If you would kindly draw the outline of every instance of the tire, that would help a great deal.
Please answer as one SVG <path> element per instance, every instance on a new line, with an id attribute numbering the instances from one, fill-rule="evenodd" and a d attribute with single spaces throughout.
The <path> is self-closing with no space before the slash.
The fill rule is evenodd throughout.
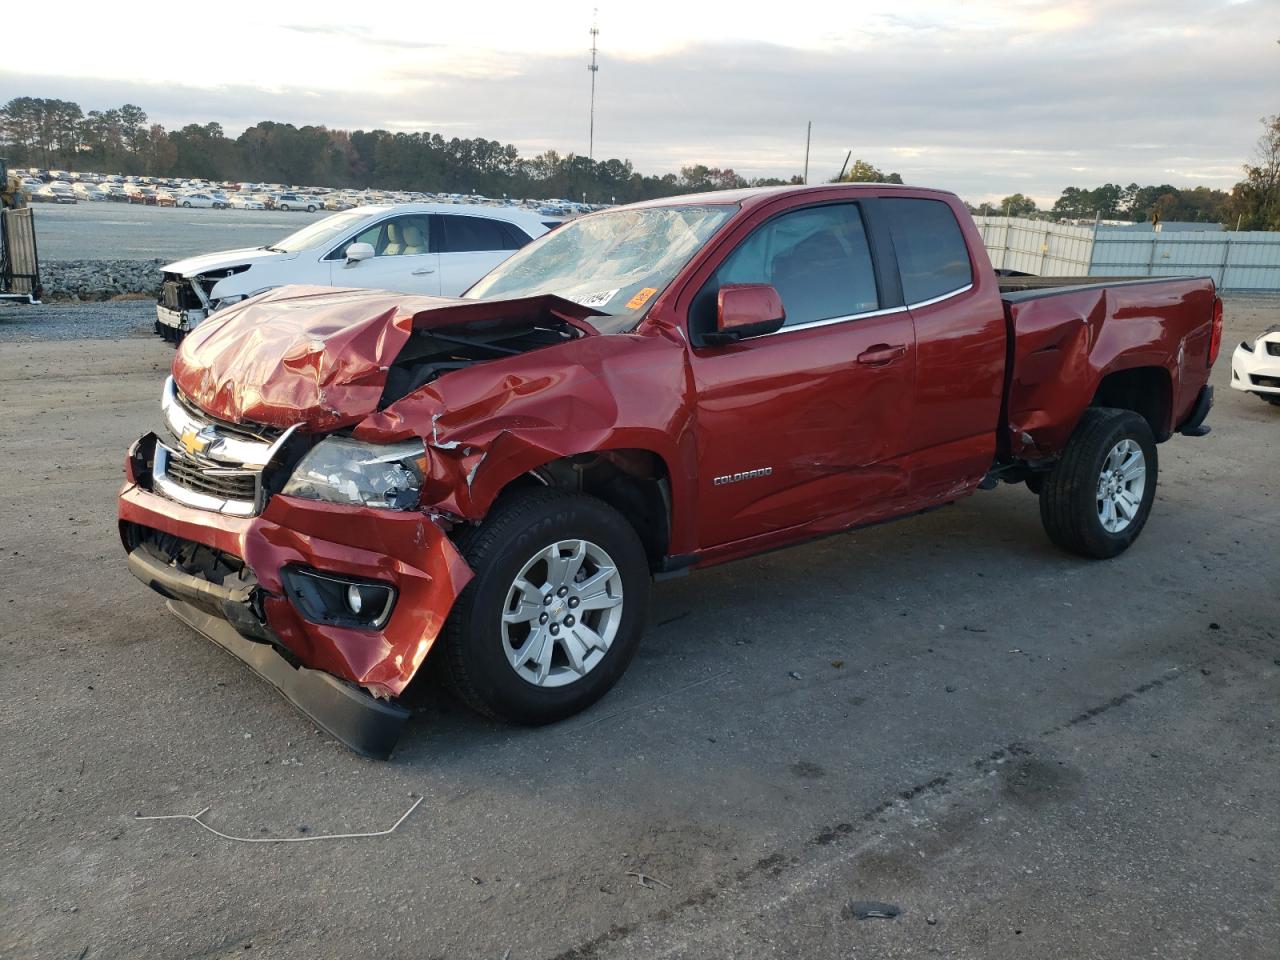
<path id="1" fill-rule="evenodd" d="M 184 201 L 182 205 L 185 208 L 190 208 L 191 206 L 190 202 L 188 201 Z"/>
<path id="2" fill-rule="evenodd" d="M 1149 516 L 1158 480 L 1158 458 L 1153 434 L 1145 419 L 1132 411 L 1097 407 L 1088 408 L 1068 441 L 1061 460 L 1045 479 L 1040 495 L 1041 521 L 1051 541 L 1063 549 L 1087 558 L 1106 559 L 1121 554 L 1138 538 Z M 1124 480 L 1112 470 L 1122 462 L 1133 464 L 1130 456 L 1135 450 L 1141 454 L 1141 491 L 1134 480 Z M 1121 492 L 1114 497 L 1101 498 L 1100 487 L 1104 484 L 1118 484 Z M 1107 499 L 1111 500 L 1111 519 L 1104 519 Z"/>
<path id="3" fill-rule="evenodd" d="M 307 205 L 306 210 L 306 212 L 315 212 L 316 208 L 314 205 Z"/>
<path id="4" fill-rule="evenodd" d="M 286 204 L 280 204 L 278 208 L 279 210 L 287 212 L 291 208 Z"/>
<path id="5" fill-rule="evenodd" d="M 564 719 L 590 706 L 615 684 L 635 655 L 644 627 L 648 603 L 649 573 L 645 552 L 635 531 L 622 515 L 595 497 L 548 489 L 522 492 L 499 502 L 482 524 L 455 537 L 475 575 L 456 601 L 442 635 L 448 681 L 462 701 L 480 714 L 518 724 L 539 725 Z M 569 555 L 579 543 L 587 553 L 576 581 L 557 580 L 539 555 L 557 545 Z M 556 582 L 589 583 L 602 576 L 607 578 L 596 593 L 578 594 L 576 586 L 553 593 Z M 576 648 L 580 670 L 574 668 L 568 651 Z M 598 559 L 612 560 L 613 577 Z M 516 588 L 518 578 L 534 591 Z M 554 638 L 549 632 L 558 624 L 560 633 Z M 550 647 L 545 657 L 532 656 Z M 596 641 L 607 641 L 603 652 Z M 542 594 L 552 592 L 550 602 Z"/>
<path id="6" fill-rule="evenodd" d="M 1266 402 L 1274 406 L 1280 406 L 1280 395 L 1258 395 Z"/>

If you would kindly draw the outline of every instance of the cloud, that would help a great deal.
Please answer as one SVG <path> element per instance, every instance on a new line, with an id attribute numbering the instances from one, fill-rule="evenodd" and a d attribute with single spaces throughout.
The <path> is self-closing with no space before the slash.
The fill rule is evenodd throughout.
<path id="1" fill-rule="evenodd" d="M 1045 3 L 917 4 L 907 12 L 852 19 L 805 46 L 739 38 L 686 41 L 678 47 L 629 53 L 622 38 L 603 47 L 596 100 L 596 156 L 629 158 L 643 172 L 664 173 L 694 162 L 733 167 L 745 175 L 791 175 L 803 166 L 806 121 L 814 121 L 811 179 L 834 175 L 848 151 L 915 182 L 949 188 L 977 201 L 1016 191 L 1051 200 L 1068 184 L 1091 186 L 1103 181 L 1230 185 L 1257 138 L 1260 116 L 1279 110 L 1280 64 L 1269 2 L 1215 3 L 1210 0 L 1101 0 L 1064 5 Z M 169 127 L 216 119 L 232 134 L 262 119 L 350 128 L 427 129 L 446 136 L 480 136 L 514 144 L 527 154 L 548 150 L 587 152 L 588 77 L 582 52 L 513 51 L 388 39 L 366 28 L 307 24 L 288 27 L 304 44 L 314 34 L 327 46 L 345 38 L 369 54 L 406 45 L 425 47 L 422 57 L 389 56 L 385 75 L 355 77 L 339 90 L 283 85 L 267 90 L 246 82 L 207 88 L 0 72 L 0 100 L 17 95 L 61 96 L 95 109 L 131 100 Z"/>
<path id="2" fill-rule="evenodd" d="M 284 24 L 281 29 L 291 32 L 336 39 L 344 41 L 355 41 L 375 46 L 414 50 L 439 49 L 446 47 L 446 43 L 435 41 L 424 41 L 406 38 L 391 37 L 375 33 L 367 28 L 354 25 L 315 24 Z"/>

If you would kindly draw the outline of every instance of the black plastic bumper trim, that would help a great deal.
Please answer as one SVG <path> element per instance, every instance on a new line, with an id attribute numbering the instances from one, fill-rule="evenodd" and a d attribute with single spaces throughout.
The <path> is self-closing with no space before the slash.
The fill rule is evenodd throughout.
<path id="1" fill-rule="evenodd" d="M 1213 406 L 1214 386 L 1206 385 L 1201 390 L 1191 412 L 1178 428 L 1178 432 L 1184 436 L 1195 437 L 1203 436 L 1209 433 L 1211 428 L 1203 424 Z"/>
<path id="2" fill-rule="evenodd" d="M 170 599 L 166 606 L 183 622 L 243 662 L 278 690 L 280 694 L 320 727 L 357 753 L 375 759 L 389 759 L 411 711 L 399 705 L 376 699 L 357 687 L 321 671 L 293 666 L 272 646 L 245 638 L 227 621 L 178 599 Z"/>

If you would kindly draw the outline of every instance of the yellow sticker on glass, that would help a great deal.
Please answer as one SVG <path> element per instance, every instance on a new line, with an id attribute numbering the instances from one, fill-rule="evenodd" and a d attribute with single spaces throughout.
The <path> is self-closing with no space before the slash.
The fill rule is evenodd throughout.
<path id="1" fill-rule="evenodd" d="M 657 292 L 657 288 L 646 287 L 637 292 L 626 304 L 627 309 L 632 310 L 640 308 Z"/>

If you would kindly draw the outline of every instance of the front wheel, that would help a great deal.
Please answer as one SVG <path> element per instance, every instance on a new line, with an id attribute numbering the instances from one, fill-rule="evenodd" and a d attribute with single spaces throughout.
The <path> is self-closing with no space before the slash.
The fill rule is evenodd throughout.
<path id="1" fill-rule="evenodd" d="M 182 205 L 185 208 L 190 208 L 192 204 L 188 201 L 184 201 Z"/>
<path id="2" fill-rule="evenodd" d="M 309 205 L 305 208 L 307 212 L 315 212 L 316 208 L 314 205 Z"/>
<path id="3" fill-rule="evenodd" d="M 1103 559 L 1119 555 L 1136 540 L 1147 520 L 1154 500 L 1158 474 L 1157 450 L 1151 428 L 1142 416 L 1127 410 L 1097 407 L 1087 409 L 1068 442 L 1061 460 L 1044 481 L 1040 494 L 1041 521 L 1051 540 L 1063 549 L 1086 557 Z"/>
<path id="4" fill-rule="evenodd" d="M 596 498 L 549 489 L 518 494 L 495 507 L 483 524 L 458 536 L 459 547 L 476 575 L 459 597 L 442 636 L 450 683 L 463 701 L 478 712 L 511 722 L 536 725 L 564 719 L 594 703 L 616 683 L 635 654 L 644 627 L 650 578 L 645 554 L 635 530 L 616 510 Z"/>

